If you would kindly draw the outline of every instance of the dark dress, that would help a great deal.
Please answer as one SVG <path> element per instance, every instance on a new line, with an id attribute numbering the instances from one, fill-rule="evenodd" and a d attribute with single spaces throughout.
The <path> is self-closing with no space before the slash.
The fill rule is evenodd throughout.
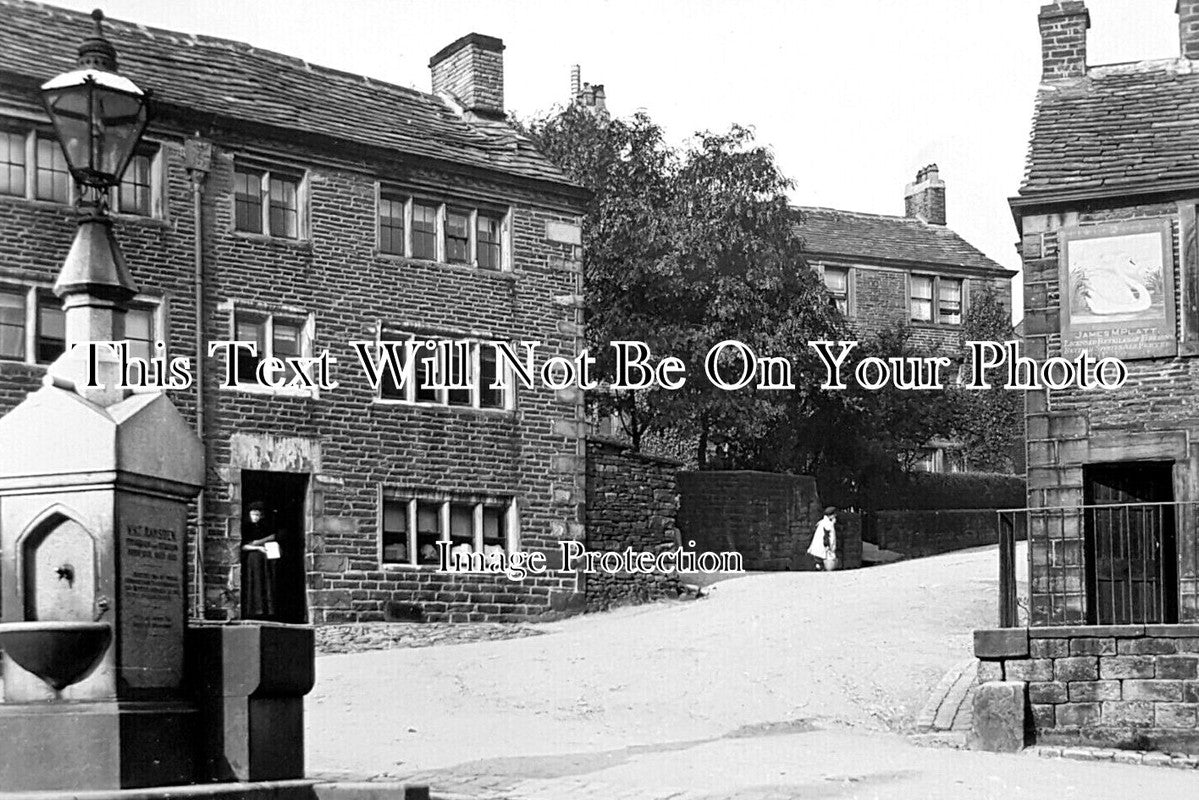
<path id="1" fill-rule="evenodd" d="M 276 588 L 275 572 L 277 560 L 268 559 L 265 553 L 259 550 L 242 551 L 245 555 L 244 576 L 245 606 L 245 618 L 251 619 L 273 620 L 277 613 Z M 258 540 L 272 535 L 276 531 L 262 522 L 255 524 L 249 521 L 244 528 L 243 541 L 248 542 Z"/>

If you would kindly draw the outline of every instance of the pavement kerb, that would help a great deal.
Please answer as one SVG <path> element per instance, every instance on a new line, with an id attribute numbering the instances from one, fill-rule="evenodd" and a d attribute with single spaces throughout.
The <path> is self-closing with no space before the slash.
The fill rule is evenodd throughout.
<path id="1" fill-rule="evenodd" d="M 1026 749 L 1024 753 L 1045 758 L 1060 758 L 1080 761 L 1121 763 L 1194 770 L 1199 768 L 1199 755 L 1179 753 L 1170 754 L 1158 751 L 1142 751 L 1080 746 L 1037 745 Z"/>
<path id="2" fill-rule="evenodd" d="M 931 693 L 925 704 L 917 716 L 915 724 L 915 731 L 923 733 L 933 731 L 938 729 L 936 724 L 938 713 L 947 698 L 964 673 L 978 663 L 976 658 L 968 658 L 955 665 L 945 673 Z M 959 703 L 962 697 L 957 697 Z M 943 729 L 949 729 L 951 725 Z"/>

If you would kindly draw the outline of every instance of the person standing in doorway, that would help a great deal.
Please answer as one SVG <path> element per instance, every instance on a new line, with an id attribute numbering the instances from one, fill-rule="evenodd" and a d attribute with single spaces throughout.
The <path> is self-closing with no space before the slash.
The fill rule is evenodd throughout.
<path id="1" fill-rule="evenodd" d="M 824 517 L 817 523 L 808 552 L 818 560 L 817 568 L 823 567 L 824 571 L 834 571 L 837 565 L 836 547 L 837 543 L 836 526 L 837 507 L 829 506 L 824 509 Z"/>
<path id="2" fill-rule="evenodd" d="M 264 503 L 256 501 L 249 504 L 248 521 L 243 530 L 244 573 L 243 582 L 245 618 L 267 620 L 274 619 L 277 614 L 275 569 L 279 556 L 279 547 L 273 526 L 266 522 L 264 516 L 265 510 Z"/>

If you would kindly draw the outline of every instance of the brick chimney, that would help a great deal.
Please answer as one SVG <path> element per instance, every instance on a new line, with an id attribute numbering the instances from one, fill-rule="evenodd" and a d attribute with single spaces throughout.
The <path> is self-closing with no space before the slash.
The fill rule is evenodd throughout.
<path id="1" fill-rule="evenodd" d="M 1179 19 L 1180 51 L 1181 56 L 1188 59 L 1199 59 L 1199 0 L 1178 0 L 1176 11 Z"/>
<path id="2" fill-rule="evenodd" d="M 1050 81 L 1086 76 L 1086 32 L 1090 25 L 1090 18 L 1084 2 L 1080 0 L 1060 0 L 1042 7 L 1038 18 L 1042 41 L 1042 81 Z"/>
<path id="3" fill-rule="evenodd" d="M 942 226 L 946 225 L 946 193 L 945 184 L 939 177 L 937 164 L 931 164 L 918 171 L 915 182 L 905 187 L 905 217 L 919 219 L 929 224 Z"/>
<path id="4" fill-rule="evenodd" d="M 580 106 L 592 112 L 603 116 L 607 115 L 605 87 L 601 84 L 593 85 L 587 82 L 580 83 L 581 77 L 580 66 L 574 65 L 571 72 L 571 103 Z"/>
<path id="5" fill-rule="evenodd" d="M 466 111 L 485 118 L 504 119 L 503 76 L 503 43 L 501 39 L 476 33 L 471 33 L 460 38 L 434 55 L 429 64 L 432 75 L 432 92 L 450 94 Z"/>

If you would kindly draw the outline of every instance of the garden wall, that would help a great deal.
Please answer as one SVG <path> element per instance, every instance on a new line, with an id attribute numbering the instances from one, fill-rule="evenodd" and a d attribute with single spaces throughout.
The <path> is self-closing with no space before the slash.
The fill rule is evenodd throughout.
<path id="1" fill-rule="evenodd" d="M 680 463 L 635 452 L 622 442 L 589 436 L 586 454 L 586 546 L 591 551 L 623 551 L 629 547 L 635 552 L 658 552 L 679 548 L 681 539 L 676 524 L 679 496 L 675 477 Z M 588 610 L 600 610 L 614 606 L 679 596 L 684 591 L 676 573 L 600 573 L 584 575 L 586 606 Z"/>
<path id="2" fill-rule="evenodd" d="M 741 553 L 745 570 L 813 570 L 815 562 L 806 552 L 816 524 L 823 514 L 815 482 L 812 477 L 750 471 L 679 472 L 680 505 L 678 523 L 685 544 L 695 541 L 694 549 L 702 551 L 736 551 Z M 840 526 L 839 556 L 844 569 L 861 565 L 860 525 L 850 518 Z"/>

